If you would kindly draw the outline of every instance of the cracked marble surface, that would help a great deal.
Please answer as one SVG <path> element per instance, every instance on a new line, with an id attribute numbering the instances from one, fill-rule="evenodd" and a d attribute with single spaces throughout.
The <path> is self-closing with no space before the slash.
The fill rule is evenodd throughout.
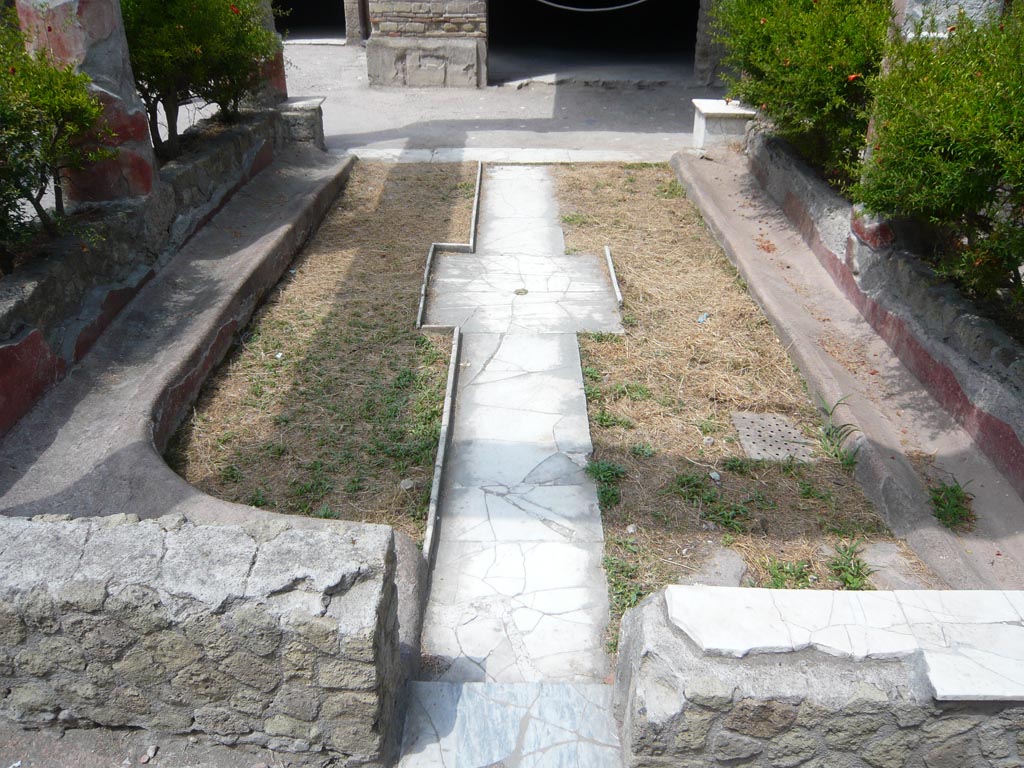
<path id="1" fill-rule="evenodd" d="M 493 768 L 500 765 L 510 768 L 617 768 L 621 765 L 616 726 L 611 712 L 612 694 L 610 686 L 594 684 L 534 684 L 528 685 L 488 684 L 412 683 L 400 768 Z"/>
<path id="2" fill-rule="evenodd" d="M 1024 593 L 1000 591 L 898 591 L 888 592 L 802 591 L 701 587 L 668 587 L 666 597 L 669 619 L 707 653 L 739 657 L 752 653 L 785 653 L 811 648 L 839 657 L 858 659 L 900 658 L 920 653 L 924 662 L 925 672 L 938 700 L 1024 700 Z"/>
<path id="3" fill-rule="evenodd" d="M 524 166 L 489 166 L 485 171 L 476 254 L 440 254 L 433 268 L 426 314 L 427 325 L 459 326 L 464 333 L 487 332 L 565 332 L 590 331 L 623 332 L 618 309 L 603 258 L 591 255 L 567 255 L 551 178 L 547 168 Z"/>
<path id="4" fill-rule="evenodd" d="M 597 257 L 566 256 L 551 179 L 547 168 L 500 166 L 485 169 L 477 254 L 443 254 L 435 264 L 426 318 L 433 324 L 461 324 L 463 332 L 461 365 L 446 472 L 440 499 L 438 548 L 421 639 L 429 677 L 446 682 L 522 683 L 546 681 L 585 683 L 604 681 L 611 669 L 603 644 L 609 611 L 603 563 L 603 536 L 595 486 L 584 470 L 592 449 L 576 331 L 621 329 L 619 312 L 604 265 Z"/>
<path id="5" fill-rule="evenodd" d="M 603 536 L 595 486 L 584 471 L 591 446 L 576 334 L 488 334 L 466 334 L 448 469 L 441 497 L 440 536 L 422 637 L 423 653 L 434 659 L 436 679 L 456 682 L 601 681 L 610 671 L 602 637 L 608 620 L 606 583 L 602 566 Z"/>

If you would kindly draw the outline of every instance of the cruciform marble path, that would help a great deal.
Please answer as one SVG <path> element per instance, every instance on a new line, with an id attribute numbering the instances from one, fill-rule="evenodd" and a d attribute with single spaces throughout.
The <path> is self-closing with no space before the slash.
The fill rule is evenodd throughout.
<path id="1" fill-rule="evenodd" d="M 618 766 L 620 753 L 610 712 L 609 660 L 604 647 L 609 611 L 603 563 L 603 535 L 595 485 L 584 470 L 592 449 L 576 332 L 584 331 L 622 332 L 619 312 L 607 272 L 599 257 L 566 255 L 549 171 L 538 166 L 495 166 L 485 170 L 476 254 L 443 254 L 435 264 L 427 305 L 427 324 L 462 327 L 463 345 L 448 465 L 440 499 L 439 540 L 423 630 L 424 680 L 414 685 L 401 766 Z"/>

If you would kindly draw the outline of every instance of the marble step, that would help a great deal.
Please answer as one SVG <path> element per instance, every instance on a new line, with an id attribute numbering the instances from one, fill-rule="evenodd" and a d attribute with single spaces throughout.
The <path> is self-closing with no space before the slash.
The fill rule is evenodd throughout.
<path id="1" fill-rule="evenodd" d="M 495 768 L 622 768 L 622 759 L 612 707 L 612 687 L 601 684 L 415 682 L 411 684 L 400 768 Z"/>

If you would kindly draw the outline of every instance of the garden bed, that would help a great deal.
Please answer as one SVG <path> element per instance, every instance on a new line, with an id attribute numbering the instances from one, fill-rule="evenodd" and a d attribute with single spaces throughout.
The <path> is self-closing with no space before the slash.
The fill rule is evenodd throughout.
<path id="1" fill-rule="evenodd" d="M 193 414 L 173 439 L 167 459 L 184 478 L 203 491 L 230 501 L 286 512 L 391 525 L 419 540 L 422 536 L 450 353 L 449 336 L 420 335 L 414 328 L 424 256 L 431 242 L 466 239 L 472 213 L 476 165 L 423 165 L 359 163 L 343 195 L 288 274 L 254 318 L 236 350 L 207 384 Z"/>
<path id="2" fill-rule="evenodd" d="M 854 458 L 822 441 L 821 415 L 771 327 L 666 166 L 656 165 L 567 166 L 556 171 L 567 250 L 596 253 L 609 243 L 623 288 L 625 335 L 583 334 L 581 344 L 596 462 L 625 471 L 615 485 L 622 500 L 614 504 L 614 492 L 603 492 L 608 574 L 615 612 L 628 608 L 649 592 L 693 577 L 709 552 L 725 543 L 744 557 L 750 585 L 834 588 L 857 586 L 864 566 L 837 556 L 836 549 L 870 541 L 895 542 L 848 471 Z M 754 461 L 745 457 L 730 416 L 735 410 L 780 414 L 797 426 L 816 447 L 813 463 Z M 904 548 L 904 557 L 927 579 L 926 569 Z"/>

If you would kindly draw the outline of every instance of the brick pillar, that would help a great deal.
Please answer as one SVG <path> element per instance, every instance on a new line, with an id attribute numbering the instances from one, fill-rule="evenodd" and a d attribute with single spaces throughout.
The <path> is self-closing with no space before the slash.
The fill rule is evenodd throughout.
<path id="1" fill-rule="evenodd" d="M 136 91 L 130 64 L 119 0 L 17 0 L 16 6 L 30 49 L 47 51 L 56 64 L 70 64 L 93 79 L 90 88 L 105 108 L 102 119 L 113 135 L 101 141 L 116 153 L 114 157 L 69 175 L 66 190 L 69 199 L 79 201 L 103 201 L 149 195 L 156 180 L 156 167 L 145 110 Z"/>

